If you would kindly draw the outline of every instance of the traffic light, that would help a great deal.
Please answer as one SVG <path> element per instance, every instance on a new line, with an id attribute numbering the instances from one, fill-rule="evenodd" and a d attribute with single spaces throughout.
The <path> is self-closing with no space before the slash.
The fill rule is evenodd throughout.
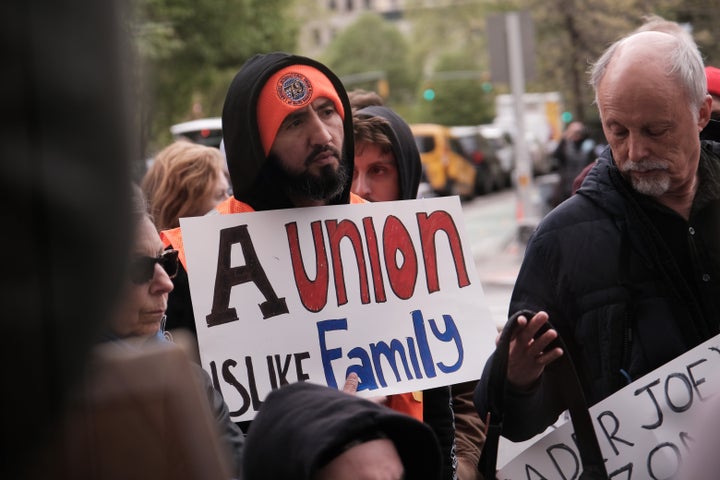
<path id="1" fill-rule="evenodd" d="M 434 100 L 436 95 L 434 89 L 432 88 L 426 88 L 423 93 L 423 97 L 426 101 L 430 101 Z"/>
<path id="2" fill-rule="evenodd" d="M 561 115 L 561 120 L 566 124 L 570 123 L 572 121 L 573 117 L 572 113 L 568 111 L 564 111 Z"/>

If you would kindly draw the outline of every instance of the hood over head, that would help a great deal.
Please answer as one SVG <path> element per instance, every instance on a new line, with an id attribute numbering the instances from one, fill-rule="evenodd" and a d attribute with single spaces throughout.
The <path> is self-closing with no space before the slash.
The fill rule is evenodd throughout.
<path id="1" fill-rule="evenodd" d="M 380 432 L 393 441 L 403 462 L 406 479 L 439 479 L 442 459 L 436 437 L 429 427 L 413 418 L 368 400 L 328 387 L 306 382 L 297 382 L 272 391 L 267 397 L 252 424 L 246 440 L 244 454 L 244 478 L 248 480 L 311 479 L 316 472 L 341 453 L 351 442 L 361 439 L 372 439 L 374 434 Z"/>
<path id="2" fill-rule="evenodd" d="M 351 109 L 345 89 L 338 77 L 322 64 L 309 58 L 281 52 L 256 55 L 247 60 L 233 79 L 226 95 L 222 116 L 223 143 L 235 198 L 250 205 L 256 210 L 263 210 L 293 207 L 291 203 L 275 182 L 266 161 L 267 154 L 280 124 L 289 113 L 306 106 L 316 98 L 326 95 L 335 102 L 339 113 L 343 116 L 344 138 L 342 149 L 342 160 L 352 173 L 354 161 L 354 148 Z M 272 94 L 281 83 L 296 78 L 304 80 L 297 85 L 306 89 L 301 91 L 293 90 L 295 85 L 287 85 L 288 91 L 284 100 L 279 99 L 281 90 L 277 90 L 278 96 L 273 98 Z M 330 204 L 348 204 L 352 179 L 351 175 L 342 193 L 330 200 Z M 292 98 L 295 93 L 301 97 Z"/>
<path id="3" fill-rule="evenodd" d="M 399 115 L 389 108 L 384 106 L 369 106 L 357 111 L 356 115 L 362 117 L 380 117 L 386 120 L 391 125 L 391 130 L 385 132 L 392 144 L 392 150 L 398 166 L 401 200 L 416 199 L 422 170 L 421 158 L 413 135 L 409 126 Z"/>

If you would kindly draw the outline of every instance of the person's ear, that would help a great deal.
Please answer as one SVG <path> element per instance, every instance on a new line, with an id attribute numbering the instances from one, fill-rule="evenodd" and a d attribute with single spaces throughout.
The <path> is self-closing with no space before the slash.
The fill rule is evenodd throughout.
<path id="1" fill-rule="evenodd" d="M 711 117 L 713 100 L 711 95 L 707 94 L 703 102 L 700 107 L 698 115 L 698 132 L 704 129 L 708 123 Z"/>

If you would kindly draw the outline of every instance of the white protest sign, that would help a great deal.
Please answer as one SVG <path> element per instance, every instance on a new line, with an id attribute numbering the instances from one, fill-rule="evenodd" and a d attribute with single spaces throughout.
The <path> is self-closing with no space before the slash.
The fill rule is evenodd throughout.
<path id="1" fill-rule="evenodd" d="M 704 404 L 720 390 L 720 335 L 704 343 L 622 389 L 589 409 L 601 449 L 606 460 L 606 469 L 611 479 L 675 479 L 684 459 L 692 450 L 698 422 L 698 412 L 702 413 Z M 580 468 L 579 454 L 573 436 L 572 424 L 568 421 L 542 438 L 498 471 L 497 479 L 544 479 L 548 480 L 577 478 Z"/>
<path id="2" fill-rule="evenodd" d="M 461 207 L 457 197 L 294 209 L 180 219 L 202 363 L 225 398 L 234 421 L 252 419 L 265 396 L 280 385 L 304 380 L 341 388 L 348 373 L 356 372 L 360 378 L 359 395 L 372 396 L 409 392 L 478 379 L 493 348 L 497 331 L 485 301 L 465 232 Z"/>

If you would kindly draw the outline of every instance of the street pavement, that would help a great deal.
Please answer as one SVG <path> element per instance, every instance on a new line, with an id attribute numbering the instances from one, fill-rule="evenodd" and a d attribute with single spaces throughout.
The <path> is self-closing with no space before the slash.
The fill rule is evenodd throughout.
<path id="1" fill-rule="evenodd" d="M 505 243 L 498 245 L 497 249 L 484 255 L 475 255 L 474 257 L 480 279 L 484 286 L 513 287 L 523 258 L 525 246 L 517 238 L 513 237 L 508 239 Z"/>

